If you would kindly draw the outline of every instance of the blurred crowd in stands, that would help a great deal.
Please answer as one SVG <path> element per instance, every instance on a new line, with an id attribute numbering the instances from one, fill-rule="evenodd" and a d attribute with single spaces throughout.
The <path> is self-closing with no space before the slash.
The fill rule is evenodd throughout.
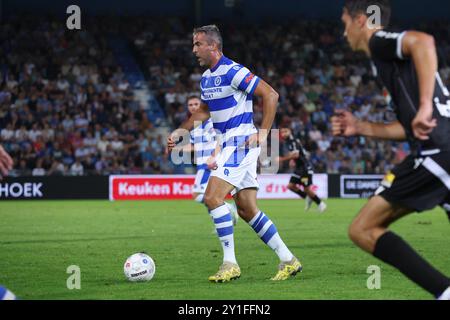
<path id="1" fill-rule="evenodd" d="M 129 42 L 130 48 L 147 78 L 148 84 L 165 113 L 173 130 L 188 117 L 186 97 L 199 94 L 199 81 L 203 72 L 192 55 L 192 24 L 177 18 L 124 17 L 120 19 L 108 18 L 91 23 L 81 31 L 67 31 L 63 21 L 33 18 L 4 20 L 0 29 L 0 141 L 16 162 L 12 175 L 34 175 L 139 174 L 182 173 L 184 168 L 173 165 L 164 153 L 166 136 L 161 135 L 146 112 L 146 105 L 136 99 L 133 88 L 109 46 L 108 37 L 112 33 L 125 37 Z M 339 23 L 323 21 L 298 21 L 293 23 L 250 25 L 242 26 L 219 23 L 224 39 L 224 55 L 246 66 L 280 92 L 280 102 L 274 128 L 289 127 L 300 137 L 318 173 L 384 173 L 405 158 L 409 152 L 407 144 L 378 141 L 364 138 L 343 139 L 331 137 L 329 129 L 329 119 L 335 109 L 350 109 L 361 119 L 378 122 L 395 120 L 389 97 L 376 83 L 368 60 L 361 54 L 356 55 L 350 52 L 342 37 L 342 27 Z M 433 34 L 439 46 L 440 69 L 445 85 L 450 86 L 450 24 L 436 23 L 415 27 Z M 262 100 L 254 99 L 254 118 L 257 125 L 262 121 Z M 287 165 L 279 172 L 291 172 L 293 163 Z M 281 154 L 287 151 L 281 144 Z"/>

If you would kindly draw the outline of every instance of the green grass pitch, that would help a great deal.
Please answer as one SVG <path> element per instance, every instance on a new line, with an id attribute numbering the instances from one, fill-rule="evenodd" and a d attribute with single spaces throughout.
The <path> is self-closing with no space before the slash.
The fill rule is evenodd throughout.
<path id="1" fill-rule="evenodd" d="M 220 243 L 212 231 L 213 225 L 204 207 L 192 201 L 117 202 L 99 201 L 0 201 L 0 284 L 7 287 L 22 299 L 162 299 L 166 300 L 215 299 L 245 300 L 252 299 L 296 300 L 311 299 L 433 299 L 430 295 L 409 281 L 397 271 L 355 247 L 347 237 L 347 227 L 365 200 L 329 200 L 327 213 L 304 212 L 304 202 L 300 200 L 267 200 L 259 202 L 260 207 L 275 223 L 282 238 L 303 263 L 304 271 L 288 281 L 276 283 L 269 280 L 276 272 L 278 260 L 274 252 L 264 245 L 249 226 L 240 219 L 235 229 L 236 254 L 243 274 L 239 280 L 224 284 L 209 283 L 206 278 L 217 271 L 222 259 Z M 412 215 L 394 224 L 393 229 L 414 246 L 419 252 L 444 273 L 450 274 L 449 221 L 441 209 L 432 212 Z M 128 255 L 144 250 L 153 257 L 156 263 L 156 274 L 152 281 L 144 283 L 131 283 L 126 280 L 123 273 L 123 264 Z M 70 290 L 66 288 L 67 268 L 72 264 L 81 268 L 81 290 Z M 367 268 L 371 265 L 381 266 L 381 290 L 369 290 L 366 285 L 368 277 Z"/>

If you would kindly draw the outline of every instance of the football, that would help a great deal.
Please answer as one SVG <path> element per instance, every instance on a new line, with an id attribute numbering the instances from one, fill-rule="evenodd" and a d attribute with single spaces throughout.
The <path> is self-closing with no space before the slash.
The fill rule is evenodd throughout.
<path id="1" fill-rule="evenodd" d="M 126 277 L 129 281 L 135 282 L 140 281 L 147 281 L 151 280 L 154 276 L 156 269 L 155 263 L 151 257 L 145 253 L 136 253 L 127 258 L 124 265 L 124 273 Z"/>

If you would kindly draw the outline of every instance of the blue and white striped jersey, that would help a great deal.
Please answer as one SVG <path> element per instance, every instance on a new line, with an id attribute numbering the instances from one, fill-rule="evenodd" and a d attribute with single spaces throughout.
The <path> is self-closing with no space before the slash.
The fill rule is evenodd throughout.
<path id="1" fill-rule="evenodd" d="M 216 136 L 212 121 L 213 120 L 209 119 L 199 126 L 193 129 L 190 133 L 190 143 L 194 145 L 194 149 L 197 167 L 198 170 L 203 169 L 207 169 L 206 161 L 210 157 L 214 150 L 216 145 L 215 134 Z"/>
<path id="2" fill-rule="evenodd" d="M 207 104 L 210 112 L 214 128 L 219 136 L 222 143 L 222 152 L 231 155 L 225 165 L 229 167 L 237 167 L 248 153 L 248 150 L 240 150 L 236 147 L 245 143 L 249 136 L 258 132 L 253 122 L 253 94 L 261 78 L 256 76 L 245 67 L 231 60 L 223 55 L 216 66 L 207 70 L 203 73 L 200 85 L 201 89 L 201 99 L 203 103 Z"/>

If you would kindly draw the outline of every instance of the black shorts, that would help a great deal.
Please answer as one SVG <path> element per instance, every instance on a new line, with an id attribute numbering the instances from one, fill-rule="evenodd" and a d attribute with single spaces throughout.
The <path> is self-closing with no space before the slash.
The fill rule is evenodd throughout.
<path id="1" fill-rule="evenodd" d="M 311 186 L 313 184 L 312 179 L 312 174 L 310 174 L 307 172 L 297 172 L 292 175 L 290 179 L 290 183 L 298 185 L 303 185 L 301 186 L 307 187 Z"/>
<path id="2" fill-rule="evenodd" d="M 442 152 L 435 155 L 419 158 L 412 156 L 407 157 L 403 162 L 386 175 L 375 195 L 381 196 L 389 202 L 419 212 L 430 210 L 438 206 L 444 206 L 450 198 L 450 152 Z"/>

